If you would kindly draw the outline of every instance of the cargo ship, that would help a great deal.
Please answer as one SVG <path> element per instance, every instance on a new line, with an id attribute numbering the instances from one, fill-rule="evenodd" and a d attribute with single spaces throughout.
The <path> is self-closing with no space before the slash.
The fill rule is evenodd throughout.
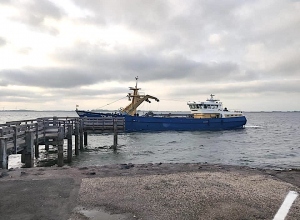
<path id="1" fill-rule="evenodd" d="M 191 112 L 187 114 L 174 114 L 170 113 L 166 114 L 160 114 L 150 111 L 140 116 L 136 109 L 145 101 L 151 103 L 150 99 L 159 102 L 159 99 L 150 95 L 143 95 L 139 93 L 140 88 L 137 87 L 138 78 L 136 76 L 136 82 L 135 87 L 128 87 L 131 91 L 127 96 L 129 101 L 132 102 L 124 108 L 120 108 L 117 113 L 104 113 L 92 111 L 84 111 L 76 108 L 76 111 L 79 117 L 123 117 L 125 121 L 125 132 L 135 132 L 168 131 L 195 131 L 216 130 L 243 129 L 247 121 L 247 120 L 241 111 L 231 111 L 226 108 L 223 108 L 223 104 L 219 99 L 215 99 L 213 94 L 205 101 L 189 101 L 187 104 Z"/>

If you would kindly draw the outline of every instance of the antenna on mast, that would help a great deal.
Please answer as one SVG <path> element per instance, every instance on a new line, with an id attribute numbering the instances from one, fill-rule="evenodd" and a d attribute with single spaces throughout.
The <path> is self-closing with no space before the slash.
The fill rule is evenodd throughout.
<path id="1" fill-rule="evenodd" d="M 135 77 L 136 81 L 136 89 L 137 87 L 138 76 Z"/>

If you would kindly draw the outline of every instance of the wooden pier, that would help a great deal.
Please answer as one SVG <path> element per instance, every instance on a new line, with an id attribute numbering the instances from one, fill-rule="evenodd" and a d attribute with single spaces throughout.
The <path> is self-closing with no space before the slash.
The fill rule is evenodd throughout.
<path id="1" fill-rule="evenodd" d="M 0 124 L 0 168 L 7 169 L 8 167 L 8 156 L 12 154 L 21 154 L 21 162 L 25 164 L 25 167 L 33 167 L 34 163 L 34 158 L 39 158 L 39 145 L 45 145 L 45 150 L 48 151 L 50 145 L 57 148 L 57 166 L 63 166 L 64 162 L 64 139 L 67 139 L 67 161 L 68 163 L 72 162 L 73 150 L 72 136 L 75 135 L 75 141 L 74 145 L 75 149 L 75 156 L 79 155 L 79 153 L 87 144 L 88 134 L 97 133 L 114 133 L 113 150 L 116 150 L 117 144 L 117 136 L 118 132 L 123 132 L 125 128 L 125 122 L 123 117 L 100 117 L 90 118 L 92 117 L 85 118 L 55 117 L 41 118 L 26 120 L 6 122 L 5 124 Z"/>

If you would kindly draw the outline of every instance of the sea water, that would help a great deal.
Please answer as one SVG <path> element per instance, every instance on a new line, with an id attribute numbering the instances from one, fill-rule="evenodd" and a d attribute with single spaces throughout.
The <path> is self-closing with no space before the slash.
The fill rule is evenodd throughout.
<path id="1" fill-rule="evenodd" d="M 244 129 L 221 131 L 167 132 L 133 133 L 118 134 L 118 150 L 115 152 L 109 148 L 113 143 L 113 134 L 90 134 L 88 137 L 88 145 L 82 153 L 77 157 L 74 156 L 71 166 L 87 166 L 129 163 L 137 164 L 152 163 L 194 163 L 198 162 L 205 163 L 250 166 L 250 167 L 278 169 L 293 168 L 300 168 L 300 112 L 246 112 L 247 123 Z M 34 112 L 2 111 L 0 114 L 0 123 L 17 120 L 32 119 L 40 117 L 76 117 L 76 112 Z M 49 155 L 41 154 L 41 160 L 46 158 L 50 160 Z M 54 153 L 52 157 L 57 156 Z"/>

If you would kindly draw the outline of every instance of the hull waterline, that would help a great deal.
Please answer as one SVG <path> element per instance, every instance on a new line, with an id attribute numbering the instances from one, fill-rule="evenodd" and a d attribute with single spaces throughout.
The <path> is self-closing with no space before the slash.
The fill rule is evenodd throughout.
<path id="1" fill-rule="evenodd" d="M 190 117 L 156 117 L 138 116 L 122 115 L 114 114 L 98 113 L 86 111 L 76 111 L 80 117 L 123 117 L 125 120 L 125 132 L 141 132 L 145 131 L 149 132 L 154 131 L 197 131 L 218 130 L 222 130 L 239 129 L 243 128 L 247 121 L 245 116 L 238 117 L 224 118 L 215 118 L 201 119 L 197 119 Z"/>

